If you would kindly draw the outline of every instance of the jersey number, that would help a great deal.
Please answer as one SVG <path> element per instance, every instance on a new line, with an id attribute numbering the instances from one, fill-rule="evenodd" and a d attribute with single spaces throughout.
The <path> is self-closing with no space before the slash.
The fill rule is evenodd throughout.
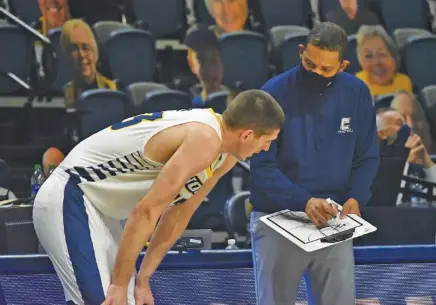
<path id="1" fill-rule="evenodd" d="M 157 112 L 153 113 L 147 113 L 135 116 L 126 120 L 116 123 L 110 127 L 113 130 L 118 130 L 138 124 L 144 121 L 153 121 L 158 119 L 162 119 L 163 115 L 163 112 Z"/>
<path id="2" fill-rule="evenodd" d="M 203 185 L 200 179 L 196 176 L 195 176 L 191 178 L 185 185 L 186 190 L 190 192 L 192 195 L 196 195 L 195 194 L 202 186 Z M 187 200 L 184 198 L 179 194 L 176 198 L 173 203 L 174 205 L 178 205 L 183 203 Z"/>

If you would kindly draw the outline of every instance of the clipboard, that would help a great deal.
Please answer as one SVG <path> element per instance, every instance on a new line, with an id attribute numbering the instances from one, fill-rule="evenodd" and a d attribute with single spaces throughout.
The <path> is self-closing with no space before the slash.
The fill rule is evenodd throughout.
<path id="1" fill-rule="evenodd" d="M 311 252 L 332 246 L 336 244 L 368 234 L 375 232 L 377 228 L 357 215 L 351 214 L 347 215 L 343 220 L 339 219 L 339 212 L 337 217 L 332 219 L 323 227 L 317 227 L 312 224 L 305 212 L 297 212 L 287 209 L 278 212 L 263 216 L 260 219 L 264 224 L 301 248 L 307 252 Z M 330 204 L 336 204 L 340 213 L 342 206 L 331 200 L 328 200 Z"/>

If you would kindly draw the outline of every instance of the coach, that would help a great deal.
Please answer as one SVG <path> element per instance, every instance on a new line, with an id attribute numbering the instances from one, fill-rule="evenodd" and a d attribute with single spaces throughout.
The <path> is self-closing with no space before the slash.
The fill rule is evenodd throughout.
<path id="1" fill-rule="evenodd" d="M 325 199 L 330 198 L 343 205 L 342 217 L 350 213 L 360 215 L 360 207 L 365 205 L 371 196 L 370 188 L 379 164 L 379 153 L 374 110 L 371 95 L 366 85 L 354 76 L 343 72 L 349 63 L 343 56 L 346 51 L 347 37 L 343 29 L 333 23 L 321 23 L 313 28 L 308 36 L 306 46 L 300 45 L 301 64 L 292 69 L 269 80 L 262 89 L 272 95 L 282 106 L 286 115 L 285 124 L 278 139 L 272 143 L 269 151 L 260 153 L 251 159 L 252 183 L 250 200 L 253 207 L 251 218 L 251 229 L 257 300 L 258 305 L 285 305 L 294 304 L 298 287 L 303 274 L 307 270 L 311 278 L 313 293 L 317 305 L 345 305 L 354 304 L 354 258 L 351 240 L 314 252 L 305 252 L 272 230 L 264 226 L 259 220 L 261 216 L 284 209 L 305 211 L 314 224 L 320 225 L 332 218 L 336 211 L 328 205 Z"/>

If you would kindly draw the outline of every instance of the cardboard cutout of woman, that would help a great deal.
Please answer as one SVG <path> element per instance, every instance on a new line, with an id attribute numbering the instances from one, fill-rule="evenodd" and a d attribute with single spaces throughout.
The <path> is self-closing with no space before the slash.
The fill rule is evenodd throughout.
<path id="1" fill-rule="evenodd" d="M 63 50 L 73 63 L 73 70 L 72 81 L 67 84 L 65 88 L 65 100 L 67 107 L 73 106 L 82 92 L 86 90 L 101 88 L 117 90 L 115 82 L 101 75 L 97 70 L 97 63 L 99 55 L 97 43 L 91 28 L 87 23 L 80 19 L 71 19 L 62 26 L 61 39 L 61 45 Z"/>
<path id="2" fill-rule="evenodd" d="M 382 26 L 373 26 L 365 25 L 360 27 L 357 37 L 357 54 L 362 70 L 356 74 L 358 78 L 365 82 L 371 91 L 371 95 L 375 98 L 380 95 L 393 94 L 401 90 L 412 92 L 412 83 L 410 78 L 406 75 L 399 72 L 399 59 L 398 52 L 395 45 Z"/>

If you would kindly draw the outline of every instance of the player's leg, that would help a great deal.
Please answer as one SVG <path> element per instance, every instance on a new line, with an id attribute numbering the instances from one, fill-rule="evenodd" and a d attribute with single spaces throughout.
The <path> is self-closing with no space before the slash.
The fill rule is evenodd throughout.
<path id="1" fill-rule="evenodd" d="M 282 305 L 295 304 L 296 294 L 303 274 L 309 263 L 310 259 L 306 252 L 299 248 L 291 242 L 263 224 L 258 218 L 266 214 L 256 212 L 252 212 L 251 217 L 251 230 L 253 259 L 255 272 L 256 290 L 257 305 Z"/>
<path id="2" fill-rule="evenodd" d="M 309 266 L 310 280 L 312 287 L 312 292 L 317 305 L 344 304 L 355 304 L 355 295 L 354 276 L 355 272 L 353 248 L 353 241 L 349 240 L 331 247 L 323 249 L 313 253 L 313 260 Z"/>
<path id="3" fill-rule="evenodd" d="M 110 282 L 111 268 L 108 259 L 107 249 L 111 244 L 110 233 L 101 214 L 85 199 L 80 189 L 73 183 L 68 181 L 62 177 L 58 179 L 50 179 L 43 185 L 35 201 L 34 214 L 35 229 L 41 243 L 52 262 L 64 288 L 66 300 L 75 304 L 99 305 L 104 301 L 106 292 Z"/>

